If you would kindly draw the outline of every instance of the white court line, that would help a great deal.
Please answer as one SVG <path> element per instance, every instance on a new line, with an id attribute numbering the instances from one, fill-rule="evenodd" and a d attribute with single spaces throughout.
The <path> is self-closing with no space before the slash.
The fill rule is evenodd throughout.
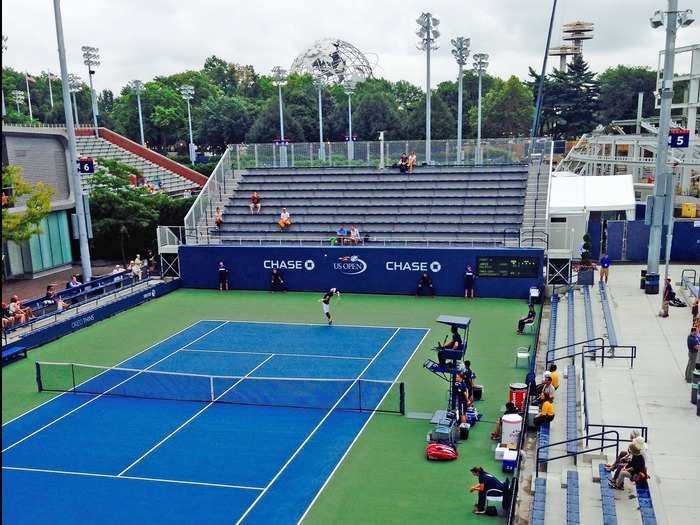
<path id="1" fill-rule="evenodd" d="M 92 473 L 34 468 L 15 467 L 4 466 L 1 468 L 9 470 L 46 473 L 68 475 L 109 478 L 114 479 L 135 480 L 192 485 L 217 487 L 258 491 L 262 491 L 263 487 L 258 487 L 239 485 L 222 484 L 214 483 L 179 480 L 131 476 L 119 476 L 108 474 Z"/>
<path id="2" fill-rule="evenodd" d="M 369 417 L 346 450 L 313 498 L 296 524 L 298 525 L 302 522 L 332 478 L 337 470 L 341 465 L 374 416 L 377 412 L 372 412 Z M 392 382 L 396 382 L 415 355 L 415 354 L 423 343 L 430 331 L 429 328 L 414 349 L 410 356 L 405 362 L 403 366 Z M 390 390 L 389 388 L 376 407 L 380 407 Z"/>
<path id="3" fill-rule="evenodd" d="M 134 375 L 115 385 L 104 392 L 92 398 L 59 417 L 46 424 L 12 444 L 2 450 L 2 454 L 19 444 L 63 419 L 69 415 L 99 399 L 106 394 L 137 376 L 144 371 L 148 370 L 168 358 L 180 351 L 185 347 L 181 347 L 160 359 Z M 199 337 L 192 342 L 195 342 L 207 336 L 226 324 L 222 323 Z"/>
<path id="4" fill-rule="evenodd" d="M 364 361 L 372 359 L 371 357 L 355 357 L 331 355 L 302 354 L 292 353 L 276 353 L 275 356 L 309 357 L 316 358 L 333 359 L 356 360 L 360 360 Z M 227 350 L 209 350 L 190 348 L 184 348 L 182 352 L 201 352 L 214 353 L 237 354 L 268 355 L 271 353 L 269 352 L 239 351 Z"/>
<path id="5" fill-rule="evenodd" d="M 275 475 L 236 522 L 236 525 L 240 524 L 274 483 L 286 469 L 296 457 L 321 426 L 330 416 L 343 399 L 377 358 L 389 344 L 394 337 L 399 332 L 400 328 L 396 328 L 394 332 L 377 353 L 361 372 L 353 382 L 339 398 L 289 458 Z"/>
<path id="6" fill-rule="evenodd" d="M 155 347 L 192 328 L 199 323 L 207 321 L 200 320 L 175 333 L 168 337 L 153 344 L 141 351 L 125 359 L 113 366 L 117 367 L 131 359 L 138 356 Z M 15 417 L 2 424 L 3 427 L 8 424 L 26 415 L 50 402 L 51 402 L 59 398 L 68 393 L 69 392 L 64 392 L 45 401 L 38 405 Z M 98 376 L 92 378 L 85 381 L 86 382 Z M 217 323 L 222 321 L 213 321 Z"/>
<path id="7" fill-rule="evenodd" d="M 321 326 L 328 327 L 327 323 L 312 323 L 290 322 L 265 321 L 243 320 L 223 320 L 209 319 L 208 321 L 220 322 L 237 323 L 263 324 L 276 325 L 310 326 Z M 407 329 L 430 330 L 430 328 L 420 327 L 398 327 L 392 326 L 368 325 L 336 324 L 334 321 L 332 327 L 363 328 L 390 329 L 394 330 L 397 329 Z"/>
<path id="8" fill-rule="evenodd" d="M 202 408 L 169 434 L 138 458 L 120 472 L 118 476 L 122 476 L 129 470 L 140 462 L 158 448 L 169 439 L 210 407 L 217 401 L 267 362 L 276 354 L 270 354 L 269 356 L 252 369 L 244 376 Z"/>

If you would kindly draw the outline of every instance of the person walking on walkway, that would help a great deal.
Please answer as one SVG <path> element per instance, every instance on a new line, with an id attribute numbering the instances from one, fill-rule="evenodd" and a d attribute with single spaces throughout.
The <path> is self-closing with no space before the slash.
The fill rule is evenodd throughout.
<path id="1" fill-rule="evenodd" d="M 608 283 L 608 276 L 609 270 L 611 263 L 609 258 L 607 254 L 604 252 L 599 262 L 600 266 L 600 282 Z"/>
<path id="2" fill-rule="evenodd" d="M 688 360 L 685 372 L 685 379 L 687 383 L 691 383 L 693 372 L 695 368 L 700 347 L 700 335 L 699 337 L 697 328 L 691 328 L 690 333 L 687 339 L 688 356 Z"/>
<path id="3" fill-rule="evenodd" d="M 670 278 L 665 278 L 665 284 L 663 294 L 662 307 L 659 316 L 664 318 L 669 316 L 669 304 L 671 300 L 675 297 L 675 293 L 673 290 L 671 280 Z"/>

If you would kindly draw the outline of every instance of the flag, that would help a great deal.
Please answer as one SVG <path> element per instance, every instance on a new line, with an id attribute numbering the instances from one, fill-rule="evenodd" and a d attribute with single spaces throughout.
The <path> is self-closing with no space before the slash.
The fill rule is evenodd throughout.
<path id="1" fill-rule="evenodd" d="M 27 73 L 25 75 L 27 82 L 32 83 L 32 84 L 36 83 L 36 79 L 31 76 Z"/>

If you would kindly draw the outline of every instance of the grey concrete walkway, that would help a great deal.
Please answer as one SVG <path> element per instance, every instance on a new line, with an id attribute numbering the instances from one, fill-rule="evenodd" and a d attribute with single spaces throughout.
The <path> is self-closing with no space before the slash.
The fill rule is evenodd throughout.
<path id="1" fill-rule="evenodd" d="M 700 521 L 700 417 L 696 417 L 696 407 L 690 403 L 690 386 L 685 382 L 683 374 L 687 360 L 686 340 L 691 324 L 690 308 L 670 308 L 669 318 L 658 318 L 661 295 L 645 295 L 639 286 L 641 265 L 614 266 L 610 271 L 609 296 L 613 306 L 619 343 L 637 345 L 637 360 L 632 370 L 615 369 L 615 374 L 600 382 L 601 413 L 606 422 L 627 422 L 633 416 L 649 428 L 648 468 L 652 478 L 652 494 L 659 524 L 678 525 L 697 525 Z M 692 265 L 671 266 L 670 275 L 675 284 L 680 278 L 681 270 Z"/>

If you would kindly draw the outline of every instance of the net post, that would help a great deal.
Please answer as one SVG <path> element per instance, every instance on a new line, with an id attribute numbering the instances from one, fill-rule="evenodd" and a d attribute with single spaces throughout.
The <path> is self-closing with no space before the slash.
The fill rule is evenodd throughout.
<path id="1" fill-rule="evenodd" d="M 37 383 L 38 392 L 42 392 L 43 390 L 43 386 L 41 378 L 41 373 L 40 364 L 39 362 L 35 362 L 36 383 Z"/>
<path id="2" fill-rule="evenodd" d="M 72 382 L 72 389 L 74 392 L 76 387 L 75 376 L 75 366 L 72 362 L 71 364 Z"/>
<path id="3" fill-rule="evenodd" d="M 399 399 L 400 405 L 400 413 L 405 416 L 406 412 L 405 407 L 405 386 L 404 382 L 400 382 L 399 384 L 400 400 Z"/>

